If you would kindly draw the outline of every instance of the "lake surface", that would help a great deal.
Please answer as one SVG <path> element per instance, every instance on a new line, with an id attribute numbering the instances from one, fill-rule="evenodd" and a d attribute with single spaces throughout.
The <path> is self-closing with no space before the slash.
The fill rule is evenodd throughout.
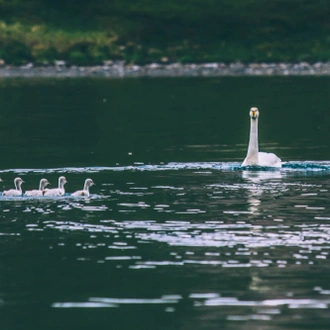
<path id="1" fill-rule="evenodd" d="M 324 77 L 151 79 L 54 79 L 0 80 L 0 140 L 2 190 L 12 188 L 14 178 L 19 175 L 24 181 L 23 190 L 36 189 L 44 176 L 56 187 L 59 175 L 67 177 L 66 196 L 58 198 L 0 197 L 0 323 L 2 329 L 273 329 L 329 329 L 330 321 L 330 110 L 330 78 Z M 249 130 L 249 108 L 256 105 L 260 110 L 259 135 L 261 150 L 274 152 L 287 163 L 280 170 L 242 169 L 240 165 L 246 154 Z M 81 188 L 88 176 L 94 180 L 90 198 L 71 198 L 69 193 Z"/>

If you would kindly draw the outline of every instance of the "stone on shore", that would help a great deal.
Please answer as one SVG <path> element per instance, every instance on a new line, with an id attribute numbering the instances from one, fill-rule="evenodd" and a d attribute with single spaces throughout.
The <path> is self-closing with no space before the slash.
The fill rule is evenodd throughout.
<path id="1" fill-rule="evenodd" d="M 37 66 L 32 63 L 28 63 L 21 66 L 13 66 L 5 65 L 4 61 L 0 59 L 0 77 L 74 77 L 104 77 L 113 78 L 136 77 L 192 77 L 201 76 L 205 77 L 238 76 L 283 76 L 330 75 L 330 62 L 319 62 L 311 64 L 306 62 L 294 63 L 254 63 L 246 64 L 239 62 L 226 64 L 221 62 L 217 63 L 189 64 L 173 63 L 154 63 L 143 65 L 131 64 L 125 65 L 124 61 L 104 61 L 103 65 L 91 66 L 68 66 L 65 61 L 55 61 L 55 66 Z"/>

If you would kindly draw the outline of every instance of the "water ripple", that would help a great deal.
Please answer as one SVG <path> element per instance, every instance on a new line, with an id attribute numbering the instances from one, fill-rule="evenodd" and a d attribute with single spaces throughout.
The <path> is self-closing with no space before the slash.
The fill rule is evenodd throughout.
<path id="1" fill-rule="evenodd" d="M 53 308 L 132 308 L 140 305 L 144 308 L 160 308 L 166 312 L 175 312 L 184 305 L 211 313 L 230 309 L 223 316 L 224 320 L 233 322 L 251 320 L 264 321 L 286 317 L 281 310 L 299 311 L 312 310 L 318 311 L 330 309 L 330 291 L 326 276 L 321 274 L 327 274 L 330 249 L 330 216 L 328 179 L 330 162 L 288 162 L 280 170 L 255 167 L 242 168 L 239 163 L 173 163 L 157 165 L 135 164 L 131 166 L 8 170 L 26 176 L 26 185 L 30 184 L 30 176 L 36 178 L 42 173 L 55 180 L 59 173 L 68 173 L 69 189 L 80 186 L 86 173 L 91 173 L 97 184 L 90 198 L 72 198 L 69 194 L 59 198 L 1 198 L 1 234 L 4 254 L 14 251 L 7 260 L 14 260 L 26 251 L 27 257 L 40 248 L 40 260 L 69 268 L 83 289 L 76 295 L 51 295 Z M 184 287 L 175 285 L 166 287 L 170 277 L 181 279 Z M 94 286 L 80 271 L 89 273 L 99 280 Z M 152 279 L 156 291 L 151 291 L 145 278 Z M 134 286 L 125 287 L 129 280 Z M 113 277 L 110 283 L 108 273 Z"/>
<path id="2" fill-rule="evenodd" d="M 283 162 L 282 168 L 275 168 L 256 166 L 250 166 L 242 167 L 240 162 L 189 162 L 185 163 L 171 162 L 167 164 L 160 164 L 152 165 L 138 164 L 122 166 L 100 166 L 78 167 L 48 168 L 41 169 L 31 168 L 9 169 L 1 170 L 0 173 L 8 173 L 10 172 L 19 174 L 36 173 L 92 173 L 90 174 L 106 171 L 152 171 L 175 170 L 181 170 L 185 169 L 192 170 L 213 170 L 236 171 L 242 170 L 253 171 L 290 172 L 295 172 L 299 171 L 303 172 L 308 171 L 318 172 L 319 171 L 330 171 L 330 161 L 304 161 L 302 162 L 294 161 Z"/>
<path id="3" fill-rule="evenodd" d="M 317 309 L 326 309 L 330 304 L 330 299 L 270 299 L 261 301 L 247 300 L 240 300 L 235 297 L 222 297 L 215 293 L 207 293 L 203 294 L 193 293 L 188 296 L 194 303 L 194 307 L 199 307 L 203 306 L 210 307 L 257 307 L 260 314 L 255 314 L 255 319 L 260 319 L 261 313 L 271 315 L 275 315 L 280 313 L 280 310 L 274 307 L 280 307 L 285 306 L 290 309 L 304 309 L 308 308 Z M 120 307 L 121 305 L 172 304 L 178 304 L 182 297 L 181 295 L 165 295 L 159 298 L 117 298 L 95 297 L 91 297 L 85 302 L 56 302 L 52 304 L 52 308 L 106 308 Z M 228 317 L 231 320 L 241 320 L 241 317 L 237 315 L 232 315 Z"/>

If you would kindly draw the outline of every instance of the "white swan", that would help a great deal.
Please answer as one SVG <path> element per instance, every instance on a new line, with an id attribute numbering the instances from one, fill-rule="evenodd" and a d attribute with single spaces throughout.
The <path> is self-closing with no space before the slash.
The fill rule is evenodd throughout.
<path id="1" fill-rule="evenodd" d="M 245 159 L 242 164 L 242 166 L 255 165 L 270 167 L 281 167 L 281 159 L 273 153 L 259 152 L 258 137 L 258 121 L 259 113 L 258 108 L 252 107 L 250 110 L 250 135 L 248 148 L 247 155 Z"/>
<path id="2" fill-rule="evenodd" d="M 79 190 L 71 194 L 71 196 L 77 197 L 81 196 L 85 196 L 89 197 L 90 194 L 89 189 L 91 186 L 95 185 L 95 184 L 92 179 L 88 179 L 90 178 L 86 179 L 84 185 L 83 190 Z"/>
<path id="3" fill-rule="evenodd" d="M 63 196 L 65 193 L 64 185 L 67 183 L 68 183 L 65 177 L 64 176 L 60 176 L 58 180 L 58 188 L 48 189 L 46 188 L 44 191 L 44 196 Z"/>
<path id="4" fill-rule="evenodd" d="M 2 195 L 5 196 L 21 196 L 22 194 L 21 184 L 25 182 L 19 177 L 18 177 L 14 179 L 15 189 L 11 189 L 6 191 L 3 191 Z"/>
<path id="5" fill-rule="evenodd" d="M 25 191 L 25 196 L 42 196 L 44 195 L 44 191 L 46 187 L 46 186 L 50 184 L 47 179 L 44 178 L 40 180 L 39 188 L 37 191 L 36 189 L 34 190 Z"/>

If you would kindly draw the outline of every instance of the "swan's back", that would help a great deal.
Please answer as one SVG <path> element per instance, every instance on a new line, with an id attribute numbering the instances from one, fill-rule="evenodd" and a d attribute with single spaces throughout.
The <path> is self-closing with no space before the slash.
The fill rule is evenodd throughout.
<path id="1" fill-rule="evenodd" d="M 63 196 L 65 194 L 65 190 L 61 188 L 54 188 L 52 189 L 46 189 L 43 191 L 43 195 L 46 196 Z"/>
<path id="2" fill-rule="evenodd" d="M 258 165 L 260 166 L 277 167 L 281 167 L 281 163 L 282 163 L 281 159 L 273 153 L 259 152 L 258 155 Z"/>
<path id="3" fill-rule="evenodd" d="M 27 196 L 43 196 L 43 191 L 41 190 L 28 190 L 30 191 L 26 191 L 24 195 Z"/>
<path id="4" fill-rule="evenodd" d="M 80 197 L 84 196 L 85 197 L 89 197 L 90 195 L 89 190 L 79 190 L 71 194 L 71 196 L 76 197 Z"/>

